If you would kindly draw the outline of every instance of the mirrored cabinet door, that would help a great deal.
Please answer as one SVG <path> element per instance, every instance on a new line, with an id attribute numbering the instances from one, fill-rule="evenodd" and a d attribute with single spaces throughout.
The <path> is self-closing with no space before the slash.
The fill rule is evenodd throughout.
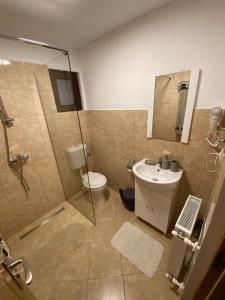
<path id="1" fill-rule="evenodd" d="M 194 70 L 187 70 L 179 72 L 159 75 L 153 77 L 152 82 L 152 97 L 148 117 L 148 128 L 147 137 L 155 139 L 177 142 L 187 143 L 188 141 L 189 133 L 192 117 L 194 107 L 199 75 L 199 69 Z"/>

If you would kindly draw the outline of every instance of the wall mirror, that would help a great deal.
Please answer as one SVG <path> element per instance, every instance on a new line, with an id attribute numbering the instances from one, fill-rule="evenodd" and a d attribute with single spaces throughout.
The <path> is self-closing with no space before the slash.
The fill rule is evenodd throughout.
<path id="1" fill-rule="evenodd" d="M 166 140 L 170 141 L 188 143 L 188 140 L 196 94 L 197 90 L 199 74 L 199 70 L 187 70 L 179 72 L 153 76 L 152 85 L 152 99 L 155 99 L 151 103 L 148 116 L 148 128 L 147 137 L 155 139 Z"/>

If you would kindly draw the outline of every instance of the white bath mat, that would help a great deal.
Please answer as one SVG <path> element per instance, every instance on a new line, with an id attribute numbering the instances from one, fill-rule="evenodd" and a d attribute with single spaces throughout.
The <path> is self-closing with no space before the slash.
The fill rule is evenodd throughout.
<path id="1" fill-rule="evenodd" d="M 153 277 L 156 271 L 163 254 L 164 248 L 160 243 L 129 222 L 125 222 L 119 230 L 113 237 L 111 241 L 112 246 L 116 249 L 123 255 L 140 270 L 148 277 Z"/>

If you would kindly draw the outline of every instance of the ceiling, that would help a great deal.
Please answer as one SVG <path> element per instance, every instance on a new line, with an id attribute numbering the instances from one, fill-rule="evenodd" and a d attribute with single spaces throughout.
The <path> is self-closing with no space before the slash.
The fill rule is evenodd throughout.
<path id="1" fill-rule="evenodd" d="M 56 46 L 73 49 L 81 47 L 128 22 L 174 0 L 0 0 L 0 33 L 37 40 Z"/>

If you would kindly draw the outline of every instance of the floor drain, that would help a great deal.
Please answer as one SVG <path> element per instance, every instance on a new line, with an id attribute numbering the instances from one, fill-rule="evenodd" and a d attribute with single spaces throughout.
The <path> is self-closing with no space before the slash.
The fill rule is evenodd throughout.
<path id="1" fill-rule="evenodd" d="M 47 218 L 43 220 L 38 224 L 36 225 L 25 233 L 19 237 L 20 240 L 24 239 L 26 236 L 30 234 L 34 231 L 41 227 L 47 223 L 55 216 L 61 212 L 66 208 L 63 207 L 61 208 L 54 213 L 52 214 Z"/>

